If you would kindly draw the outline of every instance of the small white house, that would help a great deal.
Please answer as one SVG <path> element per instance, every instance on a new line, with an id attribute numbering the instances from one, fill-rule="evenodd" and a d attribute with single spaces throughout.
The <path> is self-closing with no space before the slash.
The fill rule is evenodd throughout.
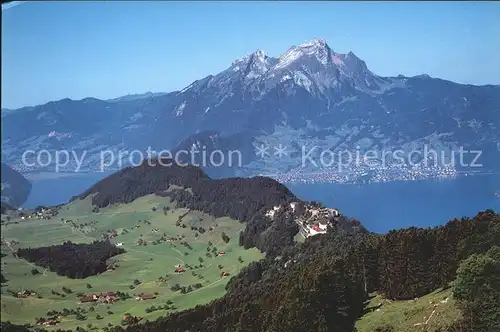
<path id="1" fill-rule="evenodd" d="M 336 217 L 340 216 L 339 215 L 339 213 L 337 209 L 335 209 L 329 208 L 328 210 L 331 216 Z"/>
<path id="2" fill-rule="evenodd" d="M 124 244 L 120 242 L 115 245 L 118 247 L 122 247 L 123 245 Z"/>

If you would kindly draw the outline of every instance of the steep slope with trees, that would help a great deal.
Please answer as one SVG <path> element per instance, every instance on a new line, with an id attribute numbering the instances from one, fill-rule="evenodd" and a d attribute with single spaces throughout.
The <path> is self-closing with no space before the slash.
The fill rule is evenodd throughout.
<path id="1" fill-rule="evenodd" d="M 476 318 L 475 329 L 459 321 L 447 332 L 478 331 L 478 327 L 484 327 L 489 332 L 497 331 L 496 301 L 490 297 L 499 290 L 495 270 L 497 266 L 497 249 L 492 249 L 500 240 L 500 215 L 487 210 L 471 219 L 454 220 L 444 226 L 431 229 L 410 229 L 391 232 L 385 235 L 368 234 L 364 232 L 349 234 L 342 232 L 334 232 L 312 237 L 299 247 L 287 247 L 279 256 L 251 264 L 228 284 L 226 296 L 207 305 L 169 315 L 156 321 L 127 327 L 127 331 L 267 331 L 354 331 L 354 322 L 362 315 L 364 304 L 369 292 L 379 290 L 389 297 L 401 298 L 439 288 L 457 276 L 452 266 L 456 266 L 461 258 L 472 255 L 459 269 L 455 292 L 465 314 Z M 394 268 L 393 281 L 387 281 L 389 268 Z M 377 251 L 386 253 L 377 264 Z M 443 238 L 456 239 L 446 247 Z M 396 250 L 392 259 L 388 259 L 390 250 Z M 479 296 L 476 302 L 469 302 L 473 295 Z M 420 245 L 417 240 L 424 241 L 420 256 Z M 437 268 L 439 264 L 444 264 L 446 259 L 445 269 Z M 122 331 L 122 327 L 115 327 L 113 331 Z M 480 244 L 474 239 L 485 238 Z M 485 306 L 490 306 L 491 310 L 484 311 Z"/>

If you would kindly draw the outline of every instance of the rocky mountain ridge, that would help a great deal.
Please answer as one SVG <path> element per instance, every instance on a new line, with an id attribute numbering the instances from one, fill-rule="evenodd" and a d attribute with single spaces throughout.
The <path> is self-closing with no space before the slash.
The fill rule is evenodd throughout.
<path id="1" fill-rule="evenodd" d="M 102 165 L 101 151 L 106 150 L 117 155 L 120 150 L 128 152 L 105 165 L 111 170 L 131 163 L 130 152 L 136 149 L 144 153 L 148 149 L 175 152 L 188 141 L 197 141 L 199 146 L 210 145 L 209 151 L 242 150 L 242 165 L 217 167 L 216 173 L 228 176 L 272 175 L 282 181 L 294 181 L 313 177 L 318 181 L 348 182 L 457 176 L 461 172 L 488 172 L 499 165 L 500 86 L 475 86 L 459 84 L 423 75 L 412 77 L 381 77 L 370 71 L 365 62 L 352 53 L 342 54 L 333 51 L 325 40 L 314 40 L 291 48 L 278 57 L 270 57 L 260 50 L 236 60 L 226 70 L 194 82 L 183 90 L 166 94 L 149 94 L 107 101 L 91 98 L 75 101 L 67 99 L 42 105 L 2 113 L 2 146 L 6 160 L 23 171 L 53 169 L 55 165 L 26 167 L 21 155 L 27 150 L 67 150 L 82 158 L 82 169 L 100 169 Z M 339 159 L 342 153 L 353 155 L 358 152 L 362 155 L 369 151 L 377 155 L 375 164 L 361 163 L 354 164 Z M 465 156 L 466 162 L 459 164 L 456 156 L 459 150 L 482 152 L 477 162 L 483 165 L 475 169 L 469 167 L 476 156 L 470 153 Z M 383 160 L 382 153 L 401 151 L 402 163 Z M 425 149 L 435 151 L 438 157 L 431 165 L 425 164 Z M 76 163 L 70 154 L 70 161 L 64 167 L 69 171 L 75 170 Z M 268 147 L 267 155 L 258 155 L 258 147 Z M 416 159 L 410 156 L 412 151 L 420 152 Z M 217 143 L 210 139 L 217 132 Z M 325 161 L 322 155 L 334 156 Z M 285 153 L 276 154 L 281 147 Z M 232 137 L 238 137 L 236 145 Z"/>

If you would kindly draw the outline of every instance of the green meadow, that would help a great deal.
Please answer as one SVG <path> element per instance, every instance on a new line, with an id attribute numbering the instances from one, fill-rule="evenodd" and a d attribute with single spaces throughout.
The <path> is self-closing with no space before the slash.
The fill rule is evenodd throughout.
<path id="1" fill-rule="evenodd" d="M 365 314 L 357 321 L 356 326 L 357 331 L 362 332 L 385 331 L 402 332 L 421 332 L 436 331 L 447 328 L 454 322 L 461 318 L 461 314 L 456 306 L 453 298 L 451 289 L 441 289 L 416 299 L 403 301 L 390 301 L 377 294 L 373 294 L 365 309 Z"/>
<path id="2" fill-rule="evenodd" d="M 131 203 L 110 206 L 93 213 L 90 198 L 72 202 L 62 207 L 58 215 L 50 219 L 28 219 L 2 226 L 2 262 L 2 273 L 8 281 L 2 285 L 1 320 L 22 324 L 26 323 L 35 324 L 36 317 L 47 317 L 48 311 L 84 308 L 86 320 L 78 320 L 73 316 L 63 316 L 59 324 L 49 328 L 74 329 L 78 326 L 88 328 L 89 324 L 96 329 L 102 328 L 110 323 L 114 325 L 120 324 L 123 314 L 127 313 L 149 320 L 180 310 L 207 303 L 224 295 L 227 282 L 245 266 L 264 257 L 257 249 L 246 250 L 238 245 L 238 237 L 245 224 L 228 218 L 215 218 L 201 212 L 175 208 L 167 198 L 150 195 L 138 199 Z M 12 250 L 27 247 L 33 248 L 61 244 L 66 241 L 77 243 L 87 243 L 102 239 L 102 234 L 114 231 L 119 234 L 110 241 L 121 246 L 127 251 L 109 259 L 108 265 L 117 265 L 116 269 L 82 279 L 72 279 L 58 275 L 14 256 Z M 109 304 L 79 303 L 76 293 L 104 292 L 118 291 L 130 294 L 131 298 Z M 26 289 L 35 291 L 40 297 L 16 298 L 9 294 L 8 290 L 18 292 Z M 168 301 L 173 302 L 174 309 L 146 312 L 146 308 L 162 306 Z M 135 299 L 140 293 L 155 294 L 156 299 L 142 300 Z M 187 293 L 170 289 L 176 284 L 187 287 L 192 286 Z M 180 264 L 187 271 L 176 274 L 175 269 Z M 191 228 L 204 227 L 205 232 L 196 231 Z M 71 289 L 71 293 L 64 293 L 63 288 Z M 223 232 L 230 238 L 223 241 Z M 31 274 L 35 267 L 40 274 Z M 159 240 L 169 238 L 169 242 Z M 228 276 L 222 277 L 224 271 Z"/>

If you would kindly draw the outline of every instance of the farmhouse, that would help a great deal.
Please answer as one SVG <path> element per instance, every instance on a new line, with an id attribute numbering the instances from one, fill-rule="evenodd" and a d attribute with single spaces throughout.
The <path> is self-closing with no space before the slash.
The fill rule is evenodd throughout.
<path id="1" fill-rule="evenodd" d="M 155 299 L 156 297 L 157 296 L 151 293 L 144 293 L 142 294 L 141 294 L 135 299 L 140 300 L 144 300 Z"/>
<path id="2" fill-rule="evenodd" d="M 44 319 L 46 318 L 40 318 L 37 323 L 37 324 L 42 325 L 52 325 L 52 326 L 57 324 L 60 322 L 55 318 L 50 318 Z"/>
<path id="3" fill-rule="evenodd" d="M 185 272 L 185 269 L 180 265 L 178 265 L 175 270 L 175 273 L 181 273 Z"/>
<path id="4" fill-rule="evenodd" d="M 81 303 L 94 302 L 106 303 L 107 304 L 112 303 L 118 300 L 119 299 L 116 293 L 114 292 L 102 292 L 100 293 L 91 293 L 83 294 L 79 299 Z"/>
<path id="5" fill-rule="evenodd" d="M 27 290 L 23 290 L 22 292 L 18 292 L 17 295 L 18 298 L 26 298 L 30 296 L 37 296 L 37 294 L 35 292 Z"/>
<path id="6" fill-rule="evenodd" d="M 81 303 L 85 303 L 97 301 L 97 297 L 95 297 L 92 295 L 84 295 L 79 298 L 80 302 Z"/>

